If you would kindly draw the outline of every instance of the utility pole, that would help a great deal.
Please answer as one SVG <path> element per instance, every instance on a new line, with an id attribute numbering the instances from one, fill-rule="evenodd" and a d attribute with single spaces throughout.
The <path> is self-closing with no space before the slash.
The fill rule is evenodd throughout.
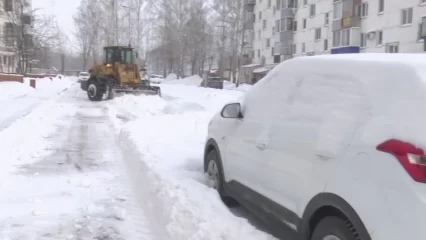
<path id="1" fill-rule="evenodd" d="M 129 46 L 132 43 L 131 38 L 132 34 L 131 36 L 131 8 L 129 6 L 123 5 L 122 6 L 122 7 L 128 9 L 128 36 Z"/>

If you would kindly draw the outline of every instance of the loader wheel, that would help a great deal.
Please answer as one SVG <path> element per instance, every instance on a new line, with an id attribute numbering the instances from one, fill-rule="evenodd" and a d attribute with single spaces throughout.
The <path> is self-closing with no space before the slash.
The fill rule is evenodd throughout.
<path id="1" fill-rule="evenodd" d="M 89 100 L 94 101 L 101 101 L 103 96 L 103 94 L 101 90 L 100 89 L 99 84 L 98 84 L 94 82 L 90 82 L 87 91 L 87 93 Z"/>

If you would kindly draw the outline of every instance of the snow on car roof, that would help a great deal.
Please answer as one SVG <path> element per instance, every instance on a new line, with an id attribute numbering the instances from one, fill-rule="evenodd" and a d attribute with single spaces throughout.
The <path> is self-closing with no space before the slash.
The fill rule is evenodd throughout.
<path id="1" fill-rule="evenodd" d="M 345 54 L 298 57 L 281 63 L 273 69 L 246 94 L 246 100 L 263 98 L 275 92 L 281 107 L 295 108 L 300 115 L 318 113 L 332 116 L 330 108 L 336 108 L 336 114 L 349 116 L 346 121 L 344 117 L 336 117 L 336 121 L 331 121 L 330 128 L 336 127 L 347 121 L 349 125 L 352 118 L 364 122 L 361 140 L 375 144 L 393 138 L 410 142 L 426 150 L 426 139 L 423 134 L 426 130 L 426 88 L 426 55 L 422 54 Z M 258 102 L 260 108 L 268 104 Z M 334 145 L 330 143 L 327 149 L 333 149 Z M 265 87 L 269 90 L 263 92 L 259 89 Z M 298 106 L 293 102 L 298 98 Z M 332 136 L 331 130 L 327 130 Z M 328 142 L 324 139 L 320 140 L 324 142 Z M 291 113 L 286 109 L 286 113 Z"/>
<path id="2" fill-rule="evenodd" d="M 383 62 L 389 62 L 409 64 L 416 64 L 414 65 L 422 64 L 426 64 L 426 55 L 422 53 L 365 53 L 358 54 L 340 54 L 322 55 L 312 56 L 308 58 L 331 59 L 347 60 L 358 61 L 362 61 Z"/>

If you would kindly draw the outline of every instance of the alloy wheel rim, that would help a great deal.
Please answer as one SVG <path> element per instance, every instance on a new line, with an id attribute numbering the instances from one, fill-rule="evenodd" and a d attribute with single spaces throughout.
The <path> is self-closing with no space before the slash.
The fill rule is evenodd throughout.
<path id="1" fill-rule="evenodd" d="M 214 160 L 210 160 L 209 162 L 207 171 L 209 182 L 210 187 L 214 188 L 214 189 L 218 190 L 219 184 L 219 174 L 216 162 Z"/>
<path id="2" fill-rule="evenodd" d="M 326 236 L 322 239 L 325 240 L 342 240 L 338 237 L 333 235 L 329 235 L 327 236 Z"/>

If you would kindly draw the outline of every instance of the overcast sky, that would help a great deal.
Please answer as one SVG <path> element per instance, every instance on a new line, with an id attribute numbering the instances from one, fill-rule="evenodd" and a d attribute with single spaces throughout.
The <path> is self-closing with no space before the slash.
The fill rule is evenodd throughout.
<path id="1" fill-rule="evenodd" d="M 62 31 L 67 34 L 71 41 L 73 41 L 74 25 L 72 18 L 81 0 L 32 0 L 33 5 L 33 9 L 40 9 L 40 12 L 47 14 L 54 14 Z"/>

